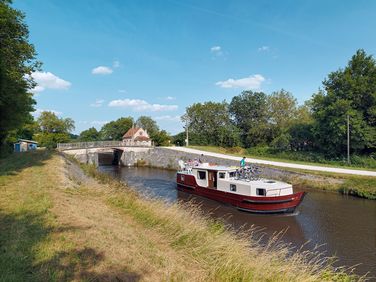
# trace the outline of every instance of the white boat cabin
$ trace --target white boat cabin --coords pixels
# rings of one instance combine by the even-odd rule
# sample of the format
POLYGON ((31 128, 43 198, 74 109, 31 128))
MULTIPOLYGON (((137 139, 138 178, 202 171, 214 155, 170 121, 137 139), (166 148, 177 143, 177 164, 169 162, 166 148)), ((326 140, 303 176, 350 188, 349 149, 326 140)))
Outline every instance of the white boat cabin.
POLYGON ((184 183, 184 175, 193 175, 195 178, 197 183, 200 187, 222 191, 241 195, 250 196, 268 197, 288 195, 293 194, 293 190, 292 185, 284 182, 266 179, 253 176, 249 174, 241 174, 238 167, 232 167, 213 165, 209 165, 208 163, 204 163, 197 166, 181 166, 182 170, 178 172, 184 183))

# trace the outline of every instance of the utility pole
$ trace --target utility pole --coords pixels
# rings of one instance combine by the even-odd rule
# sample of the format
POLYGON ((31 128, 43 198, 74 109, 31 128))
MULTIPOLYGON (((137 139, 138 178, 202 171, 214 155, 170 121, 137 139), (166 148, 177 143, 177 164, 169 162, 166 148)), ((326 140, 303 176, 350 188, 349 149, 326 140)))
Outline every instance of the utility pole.
POLYGON ((186 124, 186 144, 187 148, 189 145, 189 141, 188 126, 188 121, 186 124))
POLYGON ((349 165, 350 163, 350 124, 349 120, 350 118, 348 114, 347 116, 347 161, 349 165))

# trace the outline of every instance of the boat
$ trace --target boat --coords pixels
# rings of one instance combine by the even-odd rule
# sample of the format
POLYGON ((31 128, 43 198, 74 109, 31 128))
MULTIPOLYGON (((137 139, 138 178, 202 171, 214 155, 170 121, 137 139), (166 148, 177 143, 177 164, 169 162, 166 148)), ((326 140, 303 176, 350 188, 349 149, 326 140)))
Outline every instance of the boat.
POLYGON ((261 177, 261 172, 258 168, 250 166, 239 168, 206 163, 198 163, 192 164, 179 161, 180 169, 177 173, 176 178, 178 190, 204 197, 234 206, 239 210, 254 213, 293 213, 302 201, 306 192, 300 192, 294 193, 292 185, 284 182, 268 179, 261 177))

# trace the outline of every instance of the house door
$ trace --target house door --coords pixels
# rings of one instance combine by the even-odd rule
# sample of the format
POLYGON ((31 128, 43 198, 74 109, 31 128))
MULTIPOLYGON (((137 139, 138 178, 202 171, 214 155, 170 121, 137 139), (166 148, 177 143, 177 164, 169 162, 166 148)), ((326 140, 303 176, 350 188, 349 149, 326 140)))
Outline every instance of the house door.
POLYGON ((217 186, 217 172, 215 171, 208 171, 208 188, 215 188, 216 190, 217 186))

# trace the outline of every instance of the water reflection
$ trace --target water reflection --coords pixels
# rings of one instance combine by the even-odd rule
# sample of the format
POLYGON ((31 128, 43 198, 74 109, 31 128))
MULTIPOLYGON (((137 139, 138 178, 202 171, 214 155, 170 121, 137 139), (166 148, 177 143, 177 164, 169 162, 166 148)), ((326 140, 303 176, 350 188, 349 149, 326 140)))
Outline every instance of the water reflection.
POLYGON ((299 189, 309 192, 295 214, 291 215, 259 215, 242 212, 230 206, 224 205, 214 201, 182 192, 176 191, 175 172, 157 169, 145 168, 122 168, 111 166, 104 166, 100 169, 127 183, 141 193, 153 197, 160 197, 170 202, 181 201, 192 201, 201 205, 201 209, 215 218, 221 219, 236 229, 249 227, 255 225, 266 234, 265 238, 269 237, 278 232, 284 231, 283 240, 298 247, 306 243, 305 248, 313 248, 317 245, 323 245, 320 250, 325 251, 327 255, 336 255, 339 259, 339 264, 350 266, 360 264, 357 268, 357 273, 362 274, 370 272, 372 276, 376 276, 376 201, 365 200, 352 197, 342 196, 338 194, 313 191, 302 188, 299 189))

